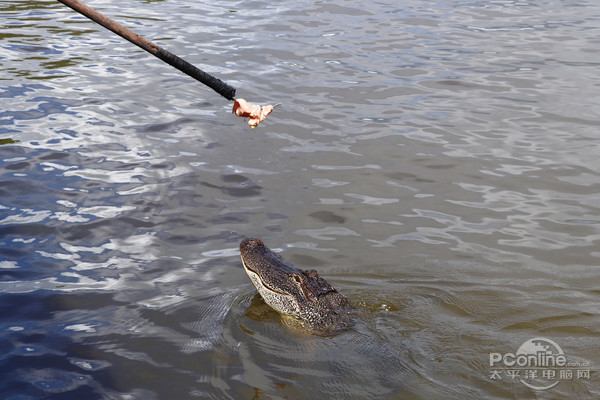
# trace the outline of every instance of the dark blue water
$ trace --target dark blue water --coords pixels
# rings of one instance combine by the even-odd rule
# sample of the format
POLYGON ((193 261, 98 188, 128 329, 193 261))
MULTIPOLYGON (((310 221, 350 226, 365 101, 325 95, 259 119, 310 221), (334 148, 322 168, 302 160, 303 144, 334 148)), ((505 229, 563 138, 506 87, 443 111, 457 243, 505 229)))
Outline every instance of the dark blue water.
POLYGON ((597 398, 600 366, 597 275, 600 264, 599 64, 600 7, 594 2, 529 1, 289 2, 93 1, 89 4, 237 88, 239 96, 258 103, 283 103, 256 131, 230 113, 231 102, 54 1, 3 1, 0 5, 0 387, 1 399, 329 399, 520 399, 597 398), (360 309, 355 328, 330 339, 294 331, 258 297, 239 261, 238 243, 247 236, 259 237, 299 267, 314 268, 360 309), (571 364, 560 368, 540 367, 536 378, 528 364, 511 378, 510 368, 490 367, 490 353, 514 353, 533 339, 557 355, 556 343, 571 364))

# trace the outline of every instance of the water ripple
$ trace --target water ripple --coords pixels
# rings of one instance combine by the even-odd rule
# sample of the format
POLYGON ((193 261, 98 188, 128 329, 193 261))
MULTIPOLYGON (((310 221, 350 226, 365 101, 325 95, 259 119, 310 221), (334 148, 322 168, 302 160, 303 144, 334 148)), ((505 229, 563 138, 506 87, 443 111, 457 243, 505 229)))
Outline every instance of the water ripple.
MULTIPOLYGON (((596 362, 598 247, 600 243, 597 126, 600 107, 597 38, 598 6, 592 2, 464 1, 355 2, 250 2, 202 4, 195 2, 117 2, 98 0, 92 6, 237 88, 239 96, 261 103, 283 103, 258 129, 251 131, 218 95, 58 3, 5 1, 0 6, 5 22, 0 29, 0 243, 0 349, 5 356, 0 368, 5 398, 312 398, 341 396, 363 398, 526 398, 532 394, 517 382, 492 382, 484 361, 490 351, 511 352, 532 337, 546 336, 563 345, 570 359, 596 362), (314 268, 360 308, 355 328, 332 339, 298 334, 256 295, 239 262, 239 240, 257 236, 301 268, 314 268)), ((594 379, 562 381, 548 396, 558 398, 594 398, 594 379)))

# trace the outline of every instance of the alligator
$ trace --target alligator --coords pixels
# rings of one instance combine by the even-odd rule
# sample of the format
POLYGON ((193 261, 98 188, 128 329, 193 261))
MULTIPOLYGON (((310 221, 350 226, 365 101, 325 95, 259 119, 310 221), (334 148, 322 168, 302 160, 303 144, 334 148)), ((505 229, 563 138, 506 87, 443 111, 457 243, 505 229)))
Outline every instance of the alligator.
POLYGON ((277 254, 272 251, 259 239, 249 238, 243 240, 240 244, 240 251, 243 266, 250 279, 265 302, 270 306, 282 314, 294 317, 300 325, 311 333, 323 336, 331 336, 350 328, 353 324, 354 307, 349 300, 323 279, 314 269, 304 270, 296 267, 277 254))

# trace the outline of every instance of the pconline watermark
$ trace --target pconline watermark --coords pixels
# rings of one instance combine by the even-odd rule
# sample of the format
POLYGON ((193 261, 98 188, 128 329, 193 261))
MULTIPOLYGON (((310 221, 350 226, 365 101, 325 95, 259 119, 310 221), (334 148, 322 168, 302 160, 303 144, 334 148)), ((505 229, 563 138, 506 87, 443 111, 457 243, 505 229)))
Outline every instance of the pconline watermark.
POLYGON ((590 379, 590 362, 573 362, 569 361, 562 348, 553 340, 541 337, 537 337, 526 341, 519 347, 515 353, 489 353, 490 380, 517 380, 528 387, 535 390, 545 390, 553 388, 562 380, 590 379))
POLYGON ((508 353, 504 354, 498 353, 490 353, 490 367, 500 364, 500 363, 506 367, 512 367, 516 366, 523 367, 563 367, 567 365, 567 359, 559 346, 552 342, 561 353, 557 354, 548 353, 545 351, 539 351, 533 354, 520 354, 508 353))

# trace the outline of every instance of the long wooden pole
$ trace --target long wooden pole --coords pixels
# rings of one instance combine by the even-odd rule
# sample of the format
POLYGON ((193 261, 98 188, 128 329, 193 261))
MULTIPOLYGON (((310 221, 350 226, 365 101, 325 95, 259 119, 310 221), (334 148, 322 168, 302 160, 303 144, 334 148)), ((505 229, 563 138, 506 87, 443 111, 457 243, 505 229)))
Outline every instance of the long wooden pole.
POLYGON ((236 89, 230 86, 219 79, 201 70, 188 62, 153 43, 86 5, 77 0, 57 0, 60 2, 106 28, 155 56, 165 62, 206 85, 222 96, 229 100, 234 100, 236 89))

